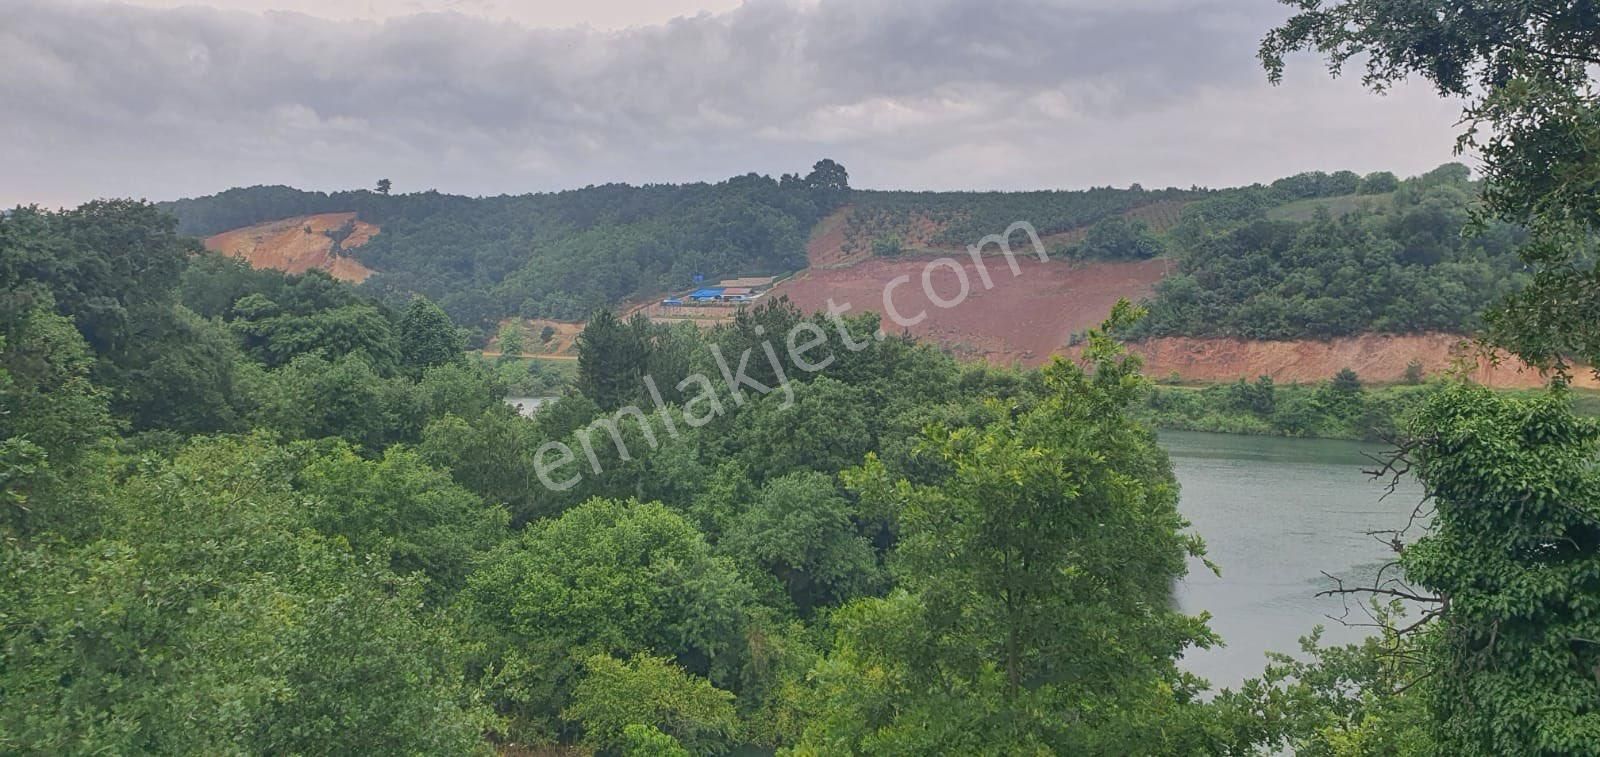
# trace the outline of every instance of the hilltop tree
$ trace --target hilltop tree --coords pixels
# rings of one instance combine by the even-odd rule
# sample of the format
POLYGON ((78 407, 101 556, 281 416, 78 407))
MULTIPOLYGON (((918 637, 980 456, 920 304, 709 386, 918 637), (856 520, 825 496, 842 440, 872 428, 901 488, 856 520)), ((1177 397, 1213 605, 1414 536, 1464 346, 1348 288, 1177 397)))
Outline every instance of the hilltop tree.
POLYGON ((819 199, 818 207, 825 211, 830 210, 844 203, 849 195, 848 173, 844 166, 830 159, 822 159, 815 164, 812 171, 804 178, 805 186, 811 190, 819 199))
POLYGON ((1372 195, 1392 192, 1399 188, 1400 182, 1394 173, 1386 171, 1381 171, 1368 174, 1360 180, 1356 193, 1363 195, 1372 195))
POLYGON ((465 344, 460 332, 444 311, 427 298, 418 296, 411 301, 400 322, 400 333, 402 362, 414 371, 419 372, 426 367, 462 361, 465 344))
POLYGON ((849 190, 848 173, 844 166, 830 159, 823 159, 815 163, 813 169, 805 178, 805 183, 813 189, 837 192, 844 192, 849 190))
POLYGON ((389 178, 383 178, 377 181, 376 188, 378 193, 386 196, 390 194, 392 184, 389 178))

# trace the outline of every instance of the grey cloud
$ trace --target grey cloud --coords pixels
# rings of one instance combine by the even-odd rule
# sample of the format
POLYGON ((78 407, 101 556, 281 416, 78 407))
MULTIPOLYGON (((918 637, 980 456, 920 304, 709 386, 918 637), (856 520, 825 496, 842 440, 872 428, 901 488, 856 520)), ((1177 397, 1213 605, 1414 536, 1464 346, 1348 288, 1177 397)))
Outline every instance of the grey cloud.
MULTIPOLYGON (((1282 14, 1270 0, 1084 0, 1076 3, 1041 0, 827 0, 805 5, 753 0, 736 10, 619 31, 523 28, 457 14, 425 14, 372 22, 332 22, 303 15, 0 0, 0 159, 13 168, 0 183, 0 201, 74 202, 99 193, 168 196, 212 191, 235 183, 282 182, 321 187, 364 186, 379 175, 392 175, 400 189, 431 187, 471 193, 551 189, 609 180, 654 181, 717 178, 739 172, 797 170, 824 154, 844 160, 861 184, 906 185, 902 175, 933 186, 1076 186, 1114 180, 1151 182, 1149 163, 1136 156, 1171 152, 1127 141, 1162 139, 1158 117, 1204 112, 1218 123, 1190 124, 1170 137, 1233 144, 1228 117, 1207 101, 1272 98, 1253 59, 1256 39, 1282 14), (1086 150, 1083 139, 1112 140, 1086 150)), ((1413 96, 1410 129, 1434 128, 1435 103, 1413 96)), ((1291 97, 1326 96, 1325 82, 1291 97)), ((1182 183, 1230 180, 1214 171, 1182 183)))

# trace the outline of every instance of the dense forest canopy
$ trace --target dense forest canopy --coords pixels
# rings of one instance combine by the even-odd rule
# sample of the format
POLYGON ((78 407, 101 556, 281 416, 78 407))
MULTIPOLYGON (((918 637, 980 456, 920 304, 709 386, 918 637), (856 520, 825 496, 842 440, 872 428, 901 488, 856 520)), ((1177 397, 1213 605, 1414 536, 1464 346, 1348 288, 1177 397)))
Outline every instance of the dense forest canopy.
POLYGON ((1333 196, 1338 200, 1283 202, 1283 184, 1227 191, 1187 206, 1168 238, 1177 249, 1178 272, 1161 282, 1150 305, 1151 315, 1139 328, 1140 335, 1230 336, 1253 339, 1327 338, 1369 332, 1394 333, 1439 332, 1470 334, 1482 327, 1481 312, 1525 285, 1527 267, 1515 254, 1527 235, 1518 227, 1498 221, 1472 227, 1480 187, 1461 164, 1448 164, 1421 176, 1391 183, 1392 175, 1380 180, 1388 192, 1333 196))
MULTIPOLYGON (((777 754, 1564 755, 1600 754, 1600 423, 1577 415, 1566 382, 1518 398, 1452 379, 1412 388, 1378 476, 1417 476, 1427 493, 1411 525, 1384 533, 1397 554, 1364 584, 1332 590, 1367 604, 1376 634, 1361 643, 1328 648, 1313 630, 1298 656, 1275 655, 1259 678, 1220 692, 1179 666, 1184 652, 1226 642, 1171 601, 1172 585, 1205 550, 1181 517, 1175 471, 1139 410, 1183 416, 1195 402, 1220 402, 1255 425, 1355 427, 1375 406, 1352 370, 1315 389, 1245 381, 1182 399, 1154 394, 1117 333, 1333 334, 1365 322, 1392 329, 1458 327, 1525 273, 1527 285, 1490 307, 1490 335, 1519 355, 1548 366, 1600 355, 1595 253, 1600 107, 1591 85, 1600 8, 1589 2, 1290 0, 1300 11, 1266 38, 1261 57, 1275 75, 1291 52, 1319 50, 1337 67, 1361 54, 1374 88, 1417 75, 1470 100, 1467 117, 1486 130, 1487 187, 1453 164, 1416 179, 1319 173, 1193 198, 1171 229, 1142 229, 1107 209, 1079 244, 1080 257, 1178 254, 1182 270, 1144 311, 1124 301, 1085 336, 1081 358, 1027 371, 960 364, 924 343, 884 334, 875 316, 804 312, 774 297, 709 330, 596 311, 580 339, 575 385, 530 419, 503 402, 514 361, 473 358, 449 313, 410 286, 354 288, 318 271, 295 277, 204 254, 185 232, 318 204, 290 190, 269 210, 231 211, 185 226, 150 203, 113 199, 55 212, 25 206, 0 215, 0 754, 479 754, 550 747, 608 755, 777 754)), ((605 229, 671 233, 671 207, 767 234, 827 211, 848 192, 843 168, 825 161, 807 178, 732 180, 679 207, 668 190, 600 188, 664 204, 636 217, 602 201, 585 222, 572 205, 523 230, 571 257, 623 266, 605 229)), ((493 203, 434 195, 389 197, 387 184, 361 201, 416 203, 464 224, 493 203)), ((509 247, 491 294, 527 270, 509 247)), ((748 252, 714 233, 706 260, 748 252)), ((470 264, 453 274, 469 293, 480 272, 470 264)), ((444 276, 451 258, 415 265, 444 276)))
MULTIPOLYGON (((462 332, 434 302, 417 296, 397 307, 318 271, 296 277, 205 254, 152 204, 113 200, 57 213, 22 207, 0 221, 0 695, 0 751, 485 753, 499 743, 576 745, 610 754, 720 754, 750 745, 791 754, 1054 753, 1244 754, 1287 746, 1332 754, 1368 754, 1375 744, 1478 746, 1540 743, 1550 755, 1592 742, 1593 648, 1565 640, 1593 638, 1595 422, 1575 417, 1564 393, 1516 400, 1445 382, 1418 388, 1399 427, 1440 508, 1432 529, 1402 556, 1424 630, 1281 658, 1239 690, 1216 692, 1177 665, 1182 652, 1219 643, 1204 620, 1171 609, 1170 587, 1204 546, 1185 530, 1172 468, 1139 414, 1184 416, 1184 401, 1155 394, 1111 335, 1131 330, 1142 313, 1124 303, 1087 340, 1083 360, 1025 372, 964 365, 907 337, 880 338, 876 317, 802 313, 779 297, 711 330, 596 314, 581 337, 575 389, 528 419, 502 402, 515 361, 470 358, 462 332), (1504 679, 1504 697, 1462 708, 1463 692, 1504 679), (797 334, 812 337, 804 358, 765 349, 797 334), (549 474, 550 449, 569 451, 561 484, 549 474), (1554 593, 1522 587, 1552 570, 1562 578, 1554 593), (757 356, 736 382, 724 356, 757 356)), ((1415 265, 1493 254, 1424 220, 1455 206, 1466 177, 1453 168, 1399 184, 1339 218, 1315 206, 1304 221, 1228 214, 1206 203, 1252 208, 1251 190, 1216 194, 1165 238, 1214 241, 1291 225, 1289 254, 1305 236, 1412 231, 1413 244, 1382 249, 1415 265)), ((1284 392, 1262 381, 1203 394, 1255 423, 1305 432, 1324 422, 1355 430, 1381 409, 1348 370, 1322 387, 1284 392)))
POLYGON ((362 190, 328 193, 303 191, 281 186, 231 189, 213 196, 168 202, 160 206, 179 217, 179 231, 203 236, 252 224, 310 213, 351 212, 383 229, 373 240, 350 253, 378 272, 365 286, 396 304, 418 293, 437 301, 457 322, 484 333, 505 316, 579 319, 595 308, 613 305, 625 299, 688 286, 699 276, 710 277, 782 273, 804 267, 806 239, 815 223, 849 197, 848 177, 842 165, 823 159, 804 177, 788 174, 776 179, 751 173, 714 184, 628 186, 612 184, 554 193, 472 198, 432 192, 392 194, 362 190))
POLYGON ((1160 721, 1163 749, 1212 751, 1239 741, 1231 712, 1201 702, 1204 685, 1176 668, 1182 649, 1215 643, 1202 620, 1169 609, 1170 584, 1202 546, 1183 532, 1172 471, 1150 431, 1127 416, 1144 385, 1133 360, 1097 331, 1089 363, 1024 373, 969 367, 905 338, 878 339, 876 318, 803 314, 780 298, 711 331, 597 316, 582 338, 578 387, 530 420, 508 408, 496 368, 466 355, 459 330, 426 298, 394 310, 319 272, 295 277, 201 254, 150 204, 111 201, 57 214, 25 208, 0 219, 0 275, 7 293, 0 372, 0 752, 475 753, 499 743, 580 744, 610 753, 717 754, 748 744, 812 752, 922 752, 941 744, 973 749, 1123 752, 1140 748, 1160 721), (712 385, 724 355, 763 355, 772 335, 809 335, 806 353, 758 359, 745 380, 712 385), (589 453, 568 485, 541 484, 552 445, 589 453))

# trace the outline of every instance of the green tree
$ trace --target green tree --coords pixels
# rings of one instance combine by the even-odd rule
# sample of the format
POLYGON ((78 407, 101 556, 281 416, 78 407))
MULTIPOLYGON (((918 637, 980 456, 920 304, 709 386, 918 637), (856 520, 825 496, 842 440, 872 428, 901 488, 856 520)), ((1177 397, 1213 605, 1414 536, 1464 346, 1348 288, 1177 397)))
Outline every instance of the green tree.
MULTIPOLYGON (((1184 573, 1186 557, 1200 553, 1200 542, 1182 534, 1171 467, 1149 431, 1127 420, 1125 410, 1142 389, 1137 360, 1123 355, 1101 330, 1090 333, 1089 369, 1058 361, 1044 371, 1049 393, 1036 408, 1016 415, 1005 411, 990 426, 929 430, 928 452, 947 461, 951 474, 932 486, 896 480, 874 459, 848 477, 865 502, 897 512, 900 540, 893 567, 903 589, 883 599, 860 600, 838 611, 833 652, 813 673, 819 702, 801 747, 834 753, 1166 753, 1205 751, 1205 734, 1196 732, 1195 684, 1177 671, 1174 658, 1183 648, 1214 641, 1202 622, 1169 609, 1170 582, 1184 573)), ((1124 324, 1134 313, 1122 302, 1107 326, 1124 324)))
POLYGON ((311 529, 303 497, 289 486, 294 457, 260 437, 201 439, 184 448, 173 461, 146 460, 110 492, 101 537, 80 547, 52 545, 30 550, 0 546, 0 690, 6 691, 6 706, 0 709, 0 751, 66 753, 307 753, 311 752, 468 753, 485 751, 482 735, 495 721, 471 700, 464 684, 461 651, 453 631, 436 616, 419 612, 420 586, 358 558, 311 529))
POLYGON ((830 159, 825 158, 815 163, 812 170, 804 179, 805 185, 813 192, 823 197, 824 208, 831 209, 844 201, 849 194, 848 173, 844 166, 830 159))
POLYGON ((634 402, 646 392, 643 379, 647 371, 651 353, 648 323, 641 315, 625 323, 608 310, 600 310, 593 314, 575 343, 578 349, 577 388, 603 410, 611 411, 634 402))
POLYGON ((261 293, 253 293, 239 299, 232 308, 236 316, 229 324, 250 355, 269 367, 283 366, 299 355, 317 354, 332 360, 359 353, 383 373, 392 373, 403 355, 396 348, 396 334, 387 316, 376 306, 364 303, 299 312, 281 306, 261 293))
POLYGON ((273 429, 293 439, 340 437, 374 452, 395 442, 415 440, 424 422, 415 401, 414 386, 404 378, 381 376, 364 355, 356 354, 332 362, 313 355, 301 355, 281 369, 261 375, 253 391, 261 400, 256 419, 257 427, 273 429))
POLYGON ((389 195, 392 187, 392 183, 390 179, 386 178, 382 178, 377 181, 376 186, 376 191, 380 194, 385 196, 389 195))
POLYGON ((1358 395, 1363 389, 1363 384, 1356 372, 1349 367, 1345 367, 1336 373, 1330 383, 1330 388, 1337 397, 1352 397, 1358 395))
POLYGON ((114 429, 105 394, 88 379, 94 362, 88 346, 69 320, 53 313, 44 303, 0 328, 0 534, 27 536, 53 530, 62 535, 92 528, 96 519, 96 498, 85 492, 74 492, 98 465, 101 454, 107 451, 114 429))
MULTIPOLYGON (((1321 644, 1321 627, 1301 639, 1301 656, 1269 652, 1269 662, 1261 678, 1246 681, 1238 689, 1221 691, 1213 702, 1218 724, 1233 724, 1236 734, 1251 745, 1311 757, 1355 757, 1361 755, 1421 755, 1438 753, 1428 734, 1428 719, 1419 687, 1428 673, 1410 662, 1421 652, 1416 640, 1387 630, 1355 644, 1332 646, 1321 644)), ((1384 602, 1371 609, 1373 616, 1390 625, 1403 620, 1396 602, 1384 602)))
POLYGON ((1403 376, 1403 382, 1409 385, 1417 385, 1422 384, 1425 376, 1423 365, 1419 360, 1413 359, 1407 363, 1403 376))
POLYGON ((872 240, 871 249, 873 254, 882 257, 899 256, 904 250, 904 244, 902 238, 896 234, 884 234, 872 240))
POLYGON ((1161 241, 1149 233, 1147 226, 1142 221, 1125 219, 1121 217, 1112 217, 1101 221, 1090 227, 1083 242, 1076 249, 1075 256, 1086 259, 1109 260, 1138 260, 1158 256, 1164 251, 1161 241))
POLYGON ((497 347, 500 353, 500 361, 514 360, 526 351, 521 324, 513 320, 505 324, 498 333, 497 340, 497 347))
POLYGON ((1434 519, 1429 531, 1400 555, 1406 580, 1437 597, 1425 609, 1438 625, 1430 630, 1423 663, 1433 672, 1425 685, 1432 737, 1444 753, 1578 754, 1592 751, 1600 741, 1600 643, 1600 580, 1600 472, 1593 463, 1600 450, 1600 424, 1573 415, 1569 397, 1558 392, 1527 400, 1500 396, 1480 387, 1456 386, 1439 393, 1424 406, 1411 425, 1417 474, 1433 495, 1434 519))
POLYGON ((823 376, 808 383, 794 383, 789 386, 796 393, 792 405, 782 390, 756 398, 752 397, 753 404, 740 414, 731 435, 741 460, 754 479, 759 482, 797 471, 837 471, 858 463, 874 447, 873 420, 867 393, 859 387, 823 376))
POLYGON ((401 358, 404 365, 419 373, 426 367, 461 361, 465 345, 459 331, 442 309, 424 297, 416 297, 411 301, 399 323, 399 334, 401 358))
POLYGON ((556 732, 555 716, 569 704, 582 659, 594 654, 629 656, 643 652, 670 657, 692 673, 713 677, 736 669, 744 647, 742 632, 745 613, 753 601, 753 591, 731 562, 716 555, 692 525, 662 505, 594 499, 566 512, 556 519, 535 522, 517 539, 500 546, 471 578, 463 597, 474 623, 492 634, 497 660, 491 666, 486 684, 503 709, 517 717, 519 728, 548 735, 556 732))
POLYGON ((1535 270, 1531 283, 1490 314, 1492 339, 1537 365, 1561 367, 1572 355, 1600 365, 1600 279, 1589 237, 1600 225, 1600 194, 1593 191, 1600 168, 1600 132, 1594 72, 1599 61, 1594 30, 1600 27, 1600 5, 1570 0, 1495 2, 1484 0, 1423 0, 1398 8, 1383 0, 1284 0, 1298 12, 1264 38, 1259 53, 1272 81, 1282 81, 1289 55, 1299 51, 1321 52, 1335 75, 1354 59, 1363 65, 1363 83, 1380 92, 1414 76, 1428 81, 1442 96, 1463 98, 1466 129, 1457 145, 1481 156, 1487 180, 1484 196, 1490 213, 1504 221, 1530 227, 1534 239, 1519 252, 1535 270))
POLYGON ((0 288, 15 296, 23 293, 25 282, 38 286, 50 294, 58 313, 71 318, 96 354, 116 360, 136 348, 134 330, 144 318, 167 309, 173 303, 173 292, 187 259, 199 251, 197 242, 176 235, 174 220, 149 203, 127 200, 92 201, 76 209, 53 213, 33 207, 18 208, 0 216, 0 288))
POLYGON ((244 430, 246 416, 258 399, 250 395, 240 378, 241 364, 245 358, 232 333, 219 322, 204 320, 182 306, 175 306, 169 316, 142 323, 138 334, 145 348, 127 356, 115 370, 118 392, 112 407, 117 415, 128 419, 134 431, 168 430, 186 433, 232 432, 244 430))
POLYGON ((1368 174, 1362 178, 1357 189, 1357 194, 1368 195, 1382 194, 1392 192, 1399 188, 1400 184, 1399 180, 1394 173, 1386 171, 1381 171, 1368 174))
POLYGON ((402 446, 389 447, 379 460, 361 459, 348 444, 321 445, 296 478, 296 489, 309 495, 310 521, 321 533, 342 539, 357 554, 379 556, 398 575, 423 574, 431 600, 442 601, 459 590, 478 559, 506 536, 507 513, 499 507, 487 504, 450 480, 448 474, 429 467, 418 454, 402 446))
POLYGON ((585 675, 575 688, 571 704, 562 712, 564 718, 581 724, 585 742, 602 750, 630 753, 629 726, 644 726, 664 735, 691 754, 722 754, 735 744, 740 728, 731 693, 717 689, 710 682, 681 670, 670 659, 640 653, 625 661, 599 654, 584 660, 585 675))
POLYGON ((631 724, 623 728, 623 741, 622 754, 626 757, 692 757, 690 753, 674 738, 653 727, 636 724, 631 724))
POLYGON ((837 604, 877 589, 882 578, 872 545, 859 533, 847 502, 841 497, 830 475, 805 471, 773 479, 765 485, 752 506, 737 516, 718 548, 737 561, 749 562, 779 579, 795 606, 806 614, 820 606, 837 604))
POLYGON ((496 407, 466 417, 448 414, 430 423, 423 431, 418 451, 433 466, 448 471, 456 482, 490 502, 502 504, 510 511, 512 523, 518 527, 539 517, 555 515, 538 480, 533 461, 535 453, 545 439, 534 422, 519 416, 507 408, 496 407))

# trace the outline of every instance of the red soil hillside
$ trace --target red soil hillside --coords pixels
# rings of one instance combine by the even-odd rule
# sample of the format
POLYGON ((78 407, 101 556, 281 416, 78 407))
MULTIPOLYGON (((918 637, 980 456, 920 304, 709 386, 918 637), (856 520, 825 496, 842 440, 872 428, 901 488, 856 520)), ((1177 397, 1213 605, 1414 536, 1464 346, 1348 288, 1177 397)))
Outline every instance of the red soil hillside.
POLYGON ((807 257, 809 266, 813 268, 829 267, 854 261, 865 256, 858 253, 853 255, 845 253, 843 249, 847 241, 846 233, 852 208, 846 206, 827 216, 814 227, 807 245, 807 257))
POLYGON ((348 232, 338 244, 338 251, 346 251, 363 245, 380 231, 378 226, 356 219, 356 213, 329 213, 283 219, 220 233, 205 240, 205 247, 219 253, 241 258, 255 268, 271 268, 290 273, 303 273, 314 268, 324 270, 342 280, 359 283, 374 273, 352 257, 338 253, 333 236, 348 232))
MULTIPOLYGON (((845 206, 826 217, 814 228, 807 247, 808 265, 813 268, 849 265, 871 258, 871 234, 851 227, 855 210, 854 206, 845 206)), ((892 233, 900 237, 905 250, 910 253, 948 252, 933 242, 944 231, 945 225, 922 215, 913 214, 901 224, 892 228, 880 229, 883 233, 892 233)))
MULTIPOLYGON (((964 254, 951 258, 961 262, 971 289, 966 300, 946 310, 934 306, 922 286, 922 273, 931 257, 872 258, 848 267, 812 268, 777 286, 771 296, 786 295, 806 312, 826 310, 829 299, 855 313, 868 311, 883 314, 885 331, 899 332, 884 310, 884 288, 899 275, 911 278, 892 292, 893 306, 906 318, 926 310, 928 316, 909 331, 965 359, 982 359, 999 364, 1042 365, 1054 354, 1073 355, 1078 351, 1065 346, 1071 335, 1100 324, 1120 297, 1135 302, 1150 295, 1154 285, 1167 273, 1169 261, 1074 263, 1018 257, 1023 275, 1014 277, 1002 257, 984 258, 995 288, 985 291, 970 259, 964 254)), ((1463 366, 1472 380, 1497 388, 1542 387, 1546 378, 1516 360, 1503 356, 1497 365, 1477 356, 1458 335, 1437 334, 1397 336, 1370 334, 1328 341, 1308 340, 1268 342, 1233 339, 1162 338, 1130 345, 1130 351, 1144 358, 1146 375, 1163 380, 1174 375, 1186 382, 1216 383, 1267 375, 1282 383, 1325 381, 1347 366, 1372 383, 1402 382, 1408 363, 1418 360, 1428 378, 1453 373, 1463 366)), ((934 293, 948 301, 961 289, 957 275, 947 267, 939 267, 930 278, 934 293)), ((1600 383, 1588 371, 1575 371, 1574 385, 1600 389, 1600 383)))
MULTIPOLYGON (((1163 338, 1129 345, 1130 351, 1145 359, 1145 374, 1158 379, 1176 375, 1185 381, 1216 383, 1267 375, 1279 383, 1324 381, 1343 368, 1351 368, 1364 380, 1376 383, 1396 383, 1402 380, 1408 363, 1415 359, 1423 366, 1425 377, 1445 375, 1464 365, 1471 380, 1495 388, 1532 388, 1542 386, 1547 379, 1515 359, 1503 355, 1496 365, 1476 355, 1460 336, 1440 334, 1394 336, 1370 334, 1324 341, 1307 340, 1274 342, 1223 339, 1163 338)), ((1574 371, 1574 386, 1600 388, 1591 371, 1574 371)))
MULTIPOLYGON (((829 299, 839 305, 850 305, 853 313, 873 311, 884 315, 884 329, 895 334, 899 329, 884 312, 884 288, 898 276, 910 276, 910 282, 893 290, 893 306, 908 319, 925 310, 928 317, 909 329, 916 337, 931 340, 962 358, 981 358, 1006 365, 1017 360, 1030 365, 1043 363, 1051 353, 1064 348, 1070 335, 1102 322, 1119 297, 1136 301, 1149 295, 1153 286, 1166 272, 1168 260, 1078 264, 1061 261, 1042 262, 1018 254, 1021 276, 1014 276, 1002 257, 984 258, 994 289, 984 290, 980 274, 965 253, 959 257, 971 290, 965 301, 946 310, 936 307, 922 285, 922 273, 930 258, 873 259, 847 268, 810 269, 777 286, 770 296, 786 295, 806 312, 826 310, 829 299)), ((947 301, 957 297, 961 284, 953 269, 939 266, 929 278, 935 294, 947 301)))

